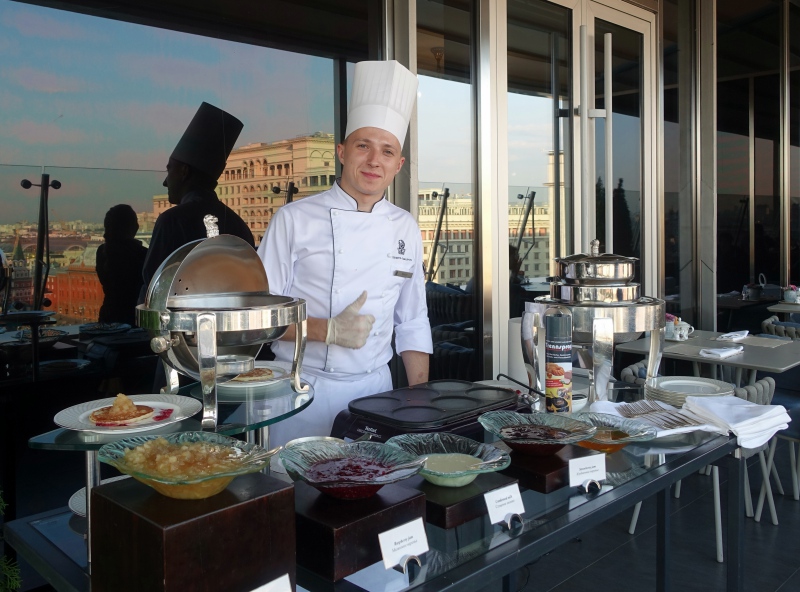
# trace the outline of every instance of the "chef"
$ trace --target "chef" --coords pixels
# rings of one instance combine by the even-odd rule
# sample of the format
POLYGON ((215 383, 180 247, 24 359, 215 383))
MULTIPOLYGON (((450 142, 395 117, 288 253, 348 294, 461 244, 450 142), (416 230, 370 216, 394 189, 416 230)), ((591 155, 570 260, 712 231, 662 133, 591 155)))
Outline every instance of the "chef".
MULTIPOLYGON (((432 342, 425 297, 421 232, 410 213, 386 201, 385 191, 403 165, 402 148, 419 85, 415 76, 396 61, 358 63, 355 68, 345 139, 336 147, 343 173, 330 190, 283 206, 273 218, 258 251, 266 269, 271 293, 301 298, 307 302, 308 340, 303 363, 304 378, 314 386, 315 400, 306 410, 271 427, 271 443, 282 444, 294 438, 315 435, 329 435, 334 418, 353 399, 393 389, 388 364, 392 356, 392 335, 411 385, 427 381, 432 342)), ((294 348, 294 333, 291 329, 281 341, 271 344, 278 360, 292 361, 294 348)))
POLYGON ((253 235, 246 223, 232 210, 220 201, 215 190, 218 179, 224 170, 229 155, 243 127, 242 122, 228 113, 210 104, 203 102, 170 156, 167 166, 167 175, 163 183, 168 190, 168 201, 176 206, 160 214, 156 221, 143 270, 144 284, 138 300, 142 303, 151 279, 162 262, 176 249, 192 241, 207 238, 203 217, 209 214, 216 216, 220 233, 238 236, 255 248, 253 235))

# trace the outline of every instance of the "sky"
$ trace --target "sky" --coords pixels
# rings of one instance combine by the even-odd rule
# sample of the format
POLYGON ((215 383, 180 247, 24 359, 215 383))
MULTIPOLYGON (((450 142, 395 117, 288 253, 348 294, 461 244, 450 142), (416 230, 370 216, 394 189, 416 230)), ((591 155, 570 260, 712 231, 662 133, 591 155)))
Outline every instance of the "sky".
MULTIPOLYGON (((319 131, 333 133, 333 69, 331 60, 0 0, 0 224, 37 218, 38 188, 23 190, 18 183, 25 177, 36 183, 43 171, 62 182, 62 189, 50 191, 51 220, 100 221, 111 204, 129 203, 138 211, 152 211, 152 196, 165 192, 161 185, 169 154, 202 100, 226 109, 245 123, 236 145, 276 141, 319 131)), ((472 175, 470 90, 466 84, 420 75, 418 110, 420 188, 451 186, 451 192, 470 192, 472 175)), ((547 152, 551 145, 551 105, 548 99, 509 94, 509 198, 537 189, 537 201, 546 198, 547 152)))

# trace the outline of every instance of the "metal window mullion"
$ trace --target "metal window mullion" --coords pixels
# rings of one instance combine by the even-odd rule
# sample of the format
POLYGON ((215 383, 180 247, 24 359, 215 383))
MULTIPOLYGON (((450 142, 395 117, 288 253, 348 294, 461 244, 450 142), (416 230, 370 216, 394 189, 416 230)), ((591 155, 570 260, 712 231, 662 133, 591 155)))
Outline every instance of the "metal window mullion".
POLYGON ((791 115, 790 92, 790 40, 790 0, 784 0, 782 4, 780 82, 780 165, 779 169, 780 201, 780 283, 785 286, 791 284, 791 263, 790 256, 791 224, 790 216, 791 208, 791 160, 790 131, 791 115))
POLYGON ((756 277, 755 262, 755 149, 755 125, 754 100, 755 96, 754 83, 754 77, 751 75, 748 80, 749 84, 748 93, 748 162, 749 162, 748 213, 749 249, 749 281, 754 282, 756 277))
MULTIPOLYGON (((486 378, 492 378, 494 358, 500 355, 494 352, 497 341, 492 334, 499 323, 499 302, 494 301, 499 264, 499 250, 494 246, 495 222, 495 213, 498 207, 500 190, 497 186, 497 87, 494 79, 497 49, 493 45, 496 41, 497 20, 495 16, 497 8, 495 0, 477 0, 473 10, 473 29, 475 33, 473 47, 474 81, 473 88, 474 120, 476 124, 475 160, 476 212, 476 248, 480 256, 478 271, 481 277, 478 310, 482 343, 482 375, 486 378)), ((509 313, 506 303, 506 319, 509 313)))

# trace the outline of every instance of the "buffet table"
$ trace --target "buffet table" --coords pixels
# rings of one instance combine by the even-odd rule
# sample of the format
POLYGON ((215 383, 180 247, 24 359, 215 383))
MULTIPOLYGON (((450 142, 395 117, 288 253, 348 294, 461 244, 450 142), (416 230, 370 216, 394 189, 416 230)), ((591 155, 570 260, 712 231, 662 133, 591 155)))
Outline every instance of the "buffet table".
MULTIPOLYGON (((513 522, 511 531, 505 526, 491 525, 485 516, 446 531, 429 523, 426 528, 431 551, 422 556, 422 566, 404 575, 378 564, 333 583, 297 566, 298 590, 354 590, 385 589, 386 582, 395 578, 393 589, 438 590, 477 590, 503 579, 504 589, 514 589, 514 575, 517 570, 589 529, 655 495, 658 509, 658 558, 656 567, 658 590, 670 590, 670 486, 709 464, 721 462, 727 465, 728 525, 727 590, 738 591, 742 587, 743 469, 735 438, 704 433, 693 433, 661 442, 657 440, 638 446, 631 445, 607 458, 608 479, 600 493, 584 494, 576 488, 564 487, 548 494, 522 489, 525 508, 522 526, 513 522)), ((69 526, 76 518, 64 508, 7 523, 4 530, 6 541, 59 591, 84 592, 89 589, 86 552, 83 537, 69 526)), ((78 443, 59 429, 31 440, 33 446, 91 451, 99 446, 78 443)), ((180 429, 192 429, 191 425, 180 425, 180 429)))
MULTIPOLYGON (((35 549, 48 549, 53 545, 64 552, 75 565, 63 563, 60 557, 49 555, 45 561, 35 551, 33 557, 27 557, 24 544, 16 550, 49 581, 51 573, 61 584, 50 583, 59 590, 88 589, 86 567, 90 561, 87 549, 90 545, 91 529, 88 519, 70 520, 77 517, 68 511, 65 516, 62 509, 10 522, 5 525, 6 542, 16 549, 12 540, 18 526, 30 534, 36 532, 44 538, 34 545, 35 549), (75 529, 86 530, 86 542, 82 533, 77 539, 75 529), (33 521, 39 526, 28 532, 27 526, 33 521), (61 573, 71 575, 62 582, 61 573), (83 587, 75 588, 83 580, 83 587)), ((220 400, 218 406, 219 423, 217 433, 230 436, 245 434, 248 440, 269 447, 268 426, 299 413, 313 402, 314 394, 313 387, 306 393, 295 393, 285 380, 281 388, 266 396, 243 394, 228 401, 220 400)), ((104 434, 60 428, 31 438, 28 443, 32 449, 85 452, 86 498, 86 516, 90 516, 90 488, 100 484, 100 473, 97 452, 103 445, 128 437, 128 434, 104 434)), ((142 433, 146 435, 161 435, 189 431, 201 431, 201 422, 193 417, 142 433)), ((197 384, 191 384, 179 390, 182 396, 196 396, 197 384)))

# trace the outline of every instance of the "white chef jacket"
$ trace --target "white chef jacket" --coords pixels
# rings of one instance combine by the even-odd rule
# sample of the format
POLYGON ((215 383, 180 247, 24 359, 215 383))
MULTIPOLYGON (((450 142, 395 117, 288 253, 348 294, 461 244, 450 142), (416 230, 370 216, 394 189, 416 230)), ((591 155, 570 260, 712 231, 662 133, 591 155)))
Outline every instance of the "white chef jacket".
MULTIPOLYGON (((359 212, 357 202, 339 187, 338 181, 330 190, 283 206, 272 219, 257 252, 265 265, 271 293, 305 299, 308 317, 333 318, 366 290, 369 297, 359 313, 373 315, 376 320, 365 346, 358 350, 308 341, 303 362, 303 370, 315 387, 315 402, 296 418, 306 424, 319 414, 319 433, 295 433, 293 437, 329 434, 336 410, 346 409, 349 400, 392 389, 387 364, 392 356, 391 339, 394 330, 397 353, 410 350, 432 353, 432 341, 425 297, 422 241, 418 225, 409 213, 383 199, 375 204, 371 212, 359 212), (318 399, 336 397, 323 405, 318 399), (381 377, 370 376, 377 371, 381 377)), ((294 342, 279 342, 271 344, 278 360, 293 360, 294 342)), ((288 426, 293 418, 274 426, 271 437, 288 426)))

